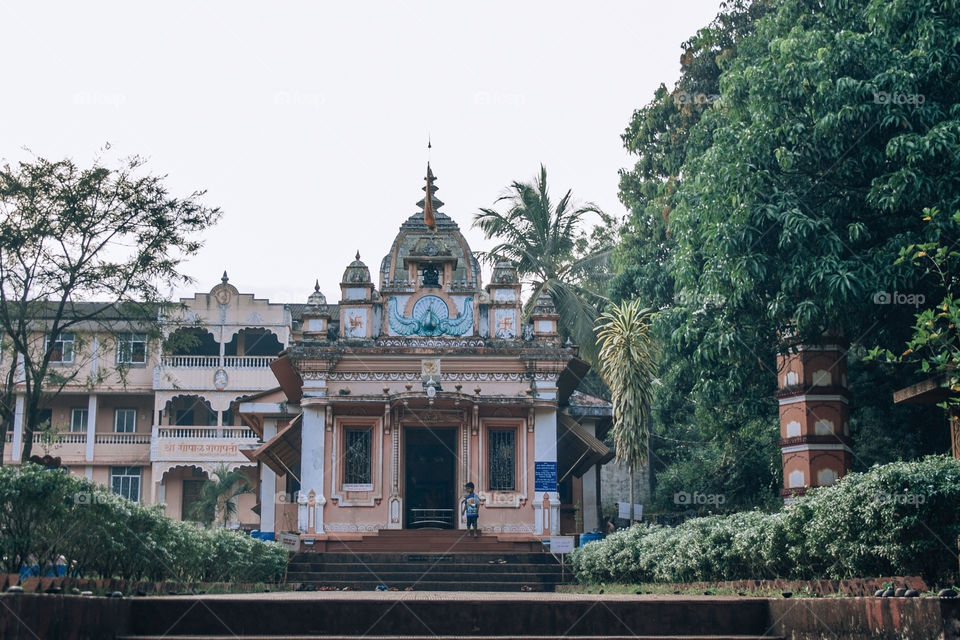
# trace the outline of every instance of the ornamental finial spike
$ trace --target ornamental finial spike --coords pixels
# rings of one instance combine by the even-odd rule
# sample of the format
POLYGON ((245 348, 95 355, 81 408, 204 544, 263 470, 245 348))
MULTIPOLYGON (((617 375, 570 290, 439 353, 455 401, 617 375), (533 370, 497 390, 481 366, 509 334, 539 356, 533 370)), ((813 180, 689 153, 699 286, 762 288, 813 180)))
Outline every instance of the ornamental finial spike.
POLYGON ((358 262, 360 259, 360 255, 359 250, 357 250, 355 258, 358 262))
POLYGON ((221 281, 223 284, 227 284, 227 283, 229 279, 227 273, 225 269, 222 276, 221 281))

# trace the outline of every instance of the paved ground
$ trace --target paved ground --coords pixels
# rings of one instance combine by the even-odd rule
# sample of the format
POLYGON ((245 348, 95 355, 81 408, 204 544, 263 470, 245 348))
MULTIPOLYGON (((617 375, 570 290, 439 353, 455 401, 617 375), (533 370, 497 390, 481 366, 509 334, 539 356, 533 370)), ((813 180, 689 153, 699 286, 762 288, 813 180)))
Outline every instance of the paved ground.
MULTIPOLYGON (((267 600, 309 600, 322 601, 326 600, 383 601, 466 601, 470 602, 567 601, 587 602, 632 601, 672 601, 679 602, 697 600, 705 601, 754 602, 759 598, 730 596, 662 595, 542 593, 544 592, 459 592, 437 591, 387 591, 383 592, 371 591, 315 591, 311 592, 289 591, 278 591, 268 593, 218 594, 159 596, 158 599, 178 599, 230 600, 260 602, 267 600)), ((148 596, 135 598, 139 600, 152 598, 148 596)))

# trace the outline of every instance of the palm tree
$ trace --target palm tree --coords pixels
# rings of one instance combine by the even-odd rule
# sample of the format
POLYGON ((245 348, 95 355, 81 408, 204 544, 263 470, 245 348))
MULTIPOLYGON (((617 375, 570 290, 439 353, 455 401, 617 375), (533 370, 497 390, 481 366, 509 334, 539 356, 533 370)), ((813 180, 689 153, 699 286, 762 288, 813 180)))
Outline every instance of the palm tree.
POLYGON ((214 469, 213 475, 217 478, 208 480, 201 489, 198 501, 191 507, 191 516, 204 523, 209 525, 217 521, 221 526, 225 527, 230 518, 238 513, 235 499, 242 494, 252 493, 247 476, 238 470, 229 471, 225 464, 221 463, 214 469))
POLYGON ((605 224, 613 221, 591 202, 576 206, 569 191, 554 205, 548 193, 546 168, 541 164, 539 176, 531 183, 513 182, 507 194, 499 198, 495 203, 508 202, 508 209, 502 213, 494 209, 481 208, 474 218, 474 226, 480 228, 487 239, 496 238, 500 242, 488 252, 478 252, 478 256, 492 264, 502 259, 514 262, 520 277, 534 289, 523 311, 528 317, 542 292, 550 295, 560 316, 561 331, 578 344, 585 359, 592 363, 596 362, 596 343, 594 325, 600 309, 607 300, 599 293, 601 281, 607 277, 612 243, 610 234, 596 234, 590 239, 579 226, 588 213, 597 213, 605 224))
POLYGON ((656 348, 650 332, 651 311, 642 308, 639 298, 610 306, 600 317, 597 324, 597 342, 599 346, 600 375, 611 391, 613 406, 613 434, 617 457, 628 465, 630 485, 631 524, 635 521, 634 506, 634 470, 649 460, 650 420, 656 364, 656 348))

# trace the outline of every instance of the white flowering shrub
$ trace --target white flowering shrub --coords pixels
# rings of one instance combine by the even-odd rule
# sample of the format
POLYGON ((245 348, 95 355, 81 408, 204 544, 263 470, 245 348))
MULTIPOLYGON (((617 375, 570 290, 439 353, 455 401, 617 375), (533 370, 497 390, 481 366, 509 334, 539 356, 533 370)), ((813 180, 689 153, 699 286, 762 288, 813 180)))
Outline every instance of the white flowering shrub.
POLYGON ((580 582, 688 582, 787 577, 801 579, 868 577, 887 575, 922 575, 930 584, 952 580, 956 569, 955 545, 960 531, 960 461, 941 456, 932 456, 919 461, 876 466, 865 473, 850 473, 834 486, 815 490, 774 514, 753 511, 691 519, 674 528, 639 524, 576 550, 570 558, 580 582))

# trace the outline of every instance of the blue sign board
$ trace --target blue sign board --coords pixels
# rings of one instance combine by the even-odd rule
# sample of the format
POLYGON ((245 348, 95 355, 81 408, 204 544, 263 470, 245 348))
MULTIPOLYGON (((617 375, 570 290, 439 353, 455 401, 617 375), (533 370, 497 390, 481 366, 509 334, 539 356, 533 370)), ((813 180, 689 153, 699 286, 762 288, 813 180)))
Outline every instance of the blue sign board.
POLYGON ((552 461, 547 462, 535 462, 535 491, 540 492, 557 492, 557 463, 552 461))

